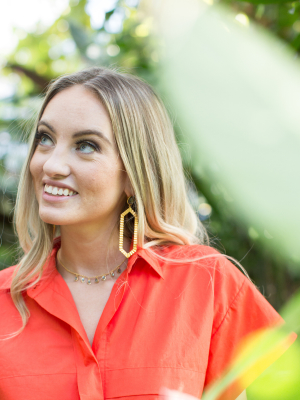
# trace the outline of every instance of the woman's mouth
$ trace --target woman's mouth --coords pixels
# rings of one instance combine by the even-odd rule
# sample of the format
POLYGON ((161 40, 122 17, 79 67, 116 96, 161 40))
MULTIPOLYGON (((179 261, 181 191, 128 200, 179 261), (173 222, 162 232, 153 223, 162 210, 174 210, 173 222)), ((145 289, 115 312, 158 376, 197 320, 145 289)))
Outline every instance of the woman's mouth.
POLYGON ((79 194, 75 191, 73 191, 67 188, 58 187, 45 184, 44 187, 44 192, 54 196, 73 196, 77 194, 79 194))

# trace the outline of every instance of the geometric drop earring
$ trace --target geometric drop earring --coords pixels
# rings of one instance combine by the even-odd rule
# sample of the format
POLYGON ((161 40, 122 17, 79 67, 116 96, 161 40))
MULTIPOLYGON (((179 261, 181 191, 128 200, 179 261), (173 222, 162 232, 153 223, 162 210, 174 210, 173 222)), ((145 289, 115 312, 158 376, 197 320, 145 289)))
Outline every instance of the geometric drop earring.
POLYGON ((119 242, 119 249, 121 253, 125 255, 126 258, 128 258, 137 251, 137 236, 138 222, 138 218, 137 214, 131 207, 135 200, 133 196, 132 196, 127 199, 127 203, 129 207, 120 215, 120 221, 119 242), (131 213, 134 217, 134 231, 133 242, 133 246, 132 250, 128 253, 123 249, 124 233, 124 217, 129 213, 131 213))

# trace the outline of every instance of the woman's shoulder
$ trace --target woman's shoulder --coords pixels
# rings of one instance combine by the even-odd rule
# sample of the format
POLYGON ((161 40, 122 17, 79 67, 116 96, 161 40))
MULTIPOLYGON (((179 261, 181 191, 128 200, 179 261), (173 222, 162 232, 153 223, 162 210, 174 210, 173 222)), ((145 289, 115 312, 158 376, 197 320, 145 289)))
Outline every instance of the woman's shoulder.
MULTIPOLYGON (((234 258, 222 253, 213 247, 211 246, 200 244, 194 244, 192 245, 172 245, 165 247, 161 254, 166 260, 161 262, 163 269, 173 268, 177 266, 182 266, 185 274, 190 273, 195 275, 198 280, 202 281, 207 275, 216 292, 224 291, 227 295, 230 291, 234 295, 246 282, 246 285, 254 286, 251 282, 245 269, 234 258)), ((179 273, 180 268, 177 268, 179 273)))
POLYGON ((200 261, 202 266, 206 264, 210 266, 215 265, 218 269, 222 268, 235 270, 237 268, 232 264, 235 263, 234 258, 222 253, 213 247, 208 245, 200 244, 194 244, 190 245, 171 245, 162 247, 159 252, 162 256, 167 258, 171 260, 177 261, 182 260, 185 264, 189 264, 193 265, 194 263, 199 264, 200 261))
POLYGON ((214 281, 218 284, 234 281, 238 286, 246 279, 247 273, 239 263, 234 258, 222 253, 213 247, 208 245, 200 244, 182 245, 170 244, 150 249, 155 253, 152 258, 157 258, 162 269, 167 270, 176 268, 178 274, 182 268, 184 274, 193 273, 197 270, 197 278, 202 279, 203 273, 208 274, 211 282, 214 281))
POLYGON ((245 283, 249 284, 254 287, 247 272, 243 266, 233 257, 229 255, 222 253, 218 250, 213 247, 205 245, 197 245, 193 246, 189 246, 188 254, 193 254, 198 255, 202 265, 209 267, 213 271, 215 284, 219 286, 227 286, 227 291, 230 287, 235 290, 241 288, 245 283))
POLYGON ((157 248, 158 251, 162 253, 166 256, 174 257, 174 259, 177 255, 179 259, 180 255, 183 258, 187 258, 189 256, 194 257, 217 254, 221 255, 221 253, 217 250, 209 245, 199 244, 182 245, 176 244, 168 244, 170 245, 165 245, 157 248))
POLYGON ((262 324, 271 325, 277 323, 282 320, 251 280, 246 270, 235 258, 220 252, 213 247, 201 245, 188 246, 187 254, 198 255, 202 263, 198 266, 208 267, 206 269, 210 271, 211 280, 213 291, 215 315, 214 325, 219 328, 223 322, 232 320, 238 321, 242 324, 259 328, 262 324))

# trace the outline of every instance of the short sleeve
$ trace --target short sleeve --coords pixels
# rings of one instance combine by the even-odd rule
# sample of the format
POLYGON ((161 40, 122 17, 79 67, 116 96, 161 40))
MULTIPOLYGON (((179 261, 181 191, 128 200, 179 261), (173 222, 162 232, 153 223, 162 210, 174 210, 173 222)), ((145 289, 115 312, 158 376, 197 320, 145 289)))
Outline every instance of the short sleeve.
POLYGON ((221 376, 228 367, 235 353, 237 347, 241 340, 254 331, 280 324, 284 321, 258 290, 252 282, 230 262, 224 256, 216 262, 214 289, 214 319, 206 377, 205 388, 221 376))

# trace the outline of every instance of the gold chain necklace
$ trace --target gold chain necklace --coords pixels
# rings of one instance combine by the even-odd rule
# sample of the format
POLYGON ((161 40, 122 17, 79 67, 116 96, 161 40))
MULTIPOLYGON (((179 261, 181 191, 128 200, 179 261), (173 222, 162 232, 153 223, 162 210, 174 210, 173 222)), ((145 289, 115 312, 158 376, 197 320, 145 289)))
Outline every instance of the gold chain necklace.
POLYGON ((116 272, 120 274, 122 271, 120 267, 125 262, 127 258, 124 259, 116 268, 105 274, 90 277, 80 274, 74 272, 70 270, 66 267, 64 266, 59 257, 57 253, 57 257, 59 262, 64 269, 68 272, 74 275, 75 275, 75 282, 79 281, 79 280, 83 283, 86 281, 89 286, 92 282, 93 279, 95 284, 100 282, 100 280, 105 281, 108 275, 109 276, 114 277, 116 272))

